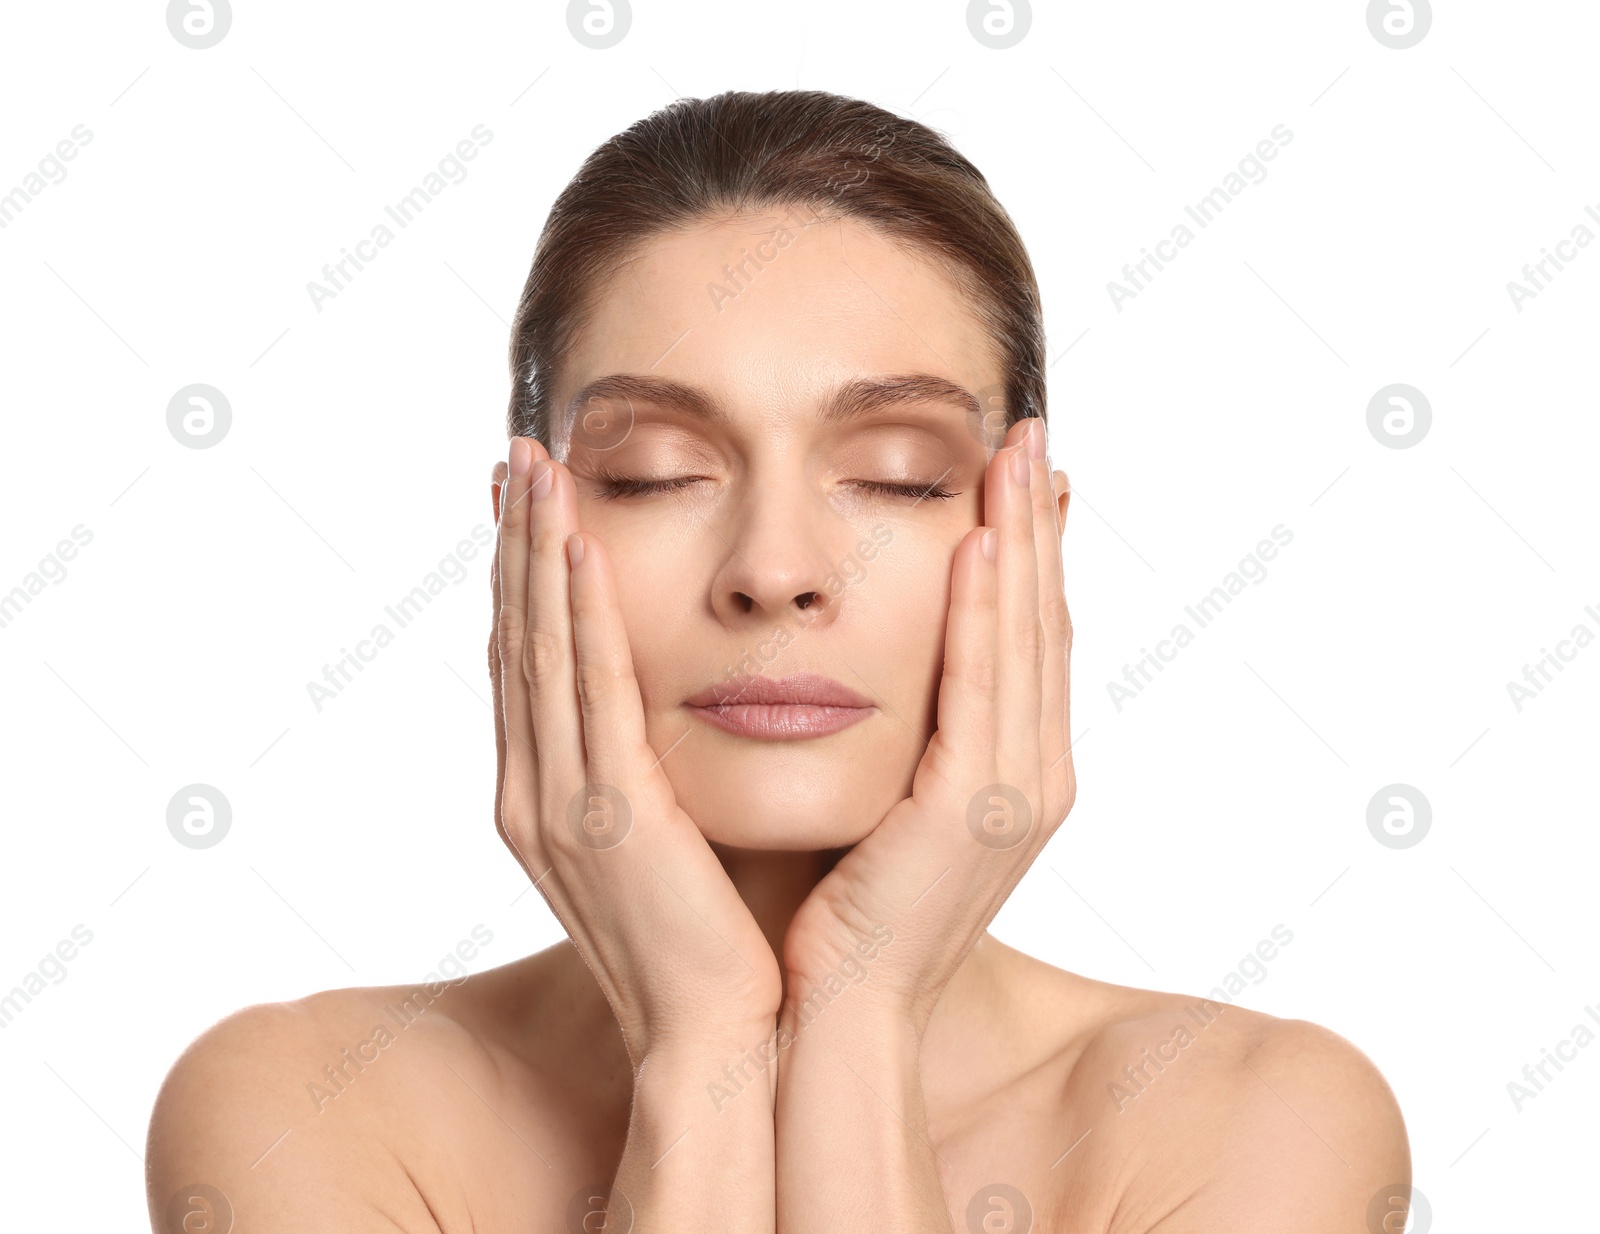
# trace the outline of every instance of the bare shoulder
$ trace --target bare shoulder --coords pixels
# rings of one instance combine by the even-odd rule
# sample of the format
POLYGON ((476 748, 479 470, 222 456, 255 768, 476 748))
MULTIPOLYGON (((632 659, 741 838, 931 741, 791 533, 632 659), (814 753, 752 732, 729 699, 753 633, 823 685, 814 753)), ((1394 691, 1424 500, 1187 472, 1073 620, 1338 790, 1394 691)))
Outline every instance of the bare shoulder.
POLYGON ((434 1176, 450 1167, 455 1148, 486 1139, 481 1119, 471 1119, 469 1091, 495 1093, 499 1087, 497 1060, 451 1004, 463 1001, 456 983, 441 979, 404 987, 351 988, 317 993, 295 1001, 257 1004, 233 1013, 202 1033, 175 1062, 162 1085, 150 1120, 146 1159, 147 1197, 154 1231, 230 1227, 275 1231, 323 1230, 432 1232, 457 1226, 447 1209, 461 1189, 435 1185, 434 1176))
POLYGON ((1402 1114, 1391 1088, 1372 1061, 1349 1040, 1314 1022, 1276 1017, 1213 999, 1106 986, 1109 1013, 1074 1047, 1064 1120, 1094 1127, 1101 1151, 1115 1161, 1116 1193, 1104 1227, 1116 1234, 1186 1234, 1226 1227, 1238 1234, 1292 1228, 1314 1232, 1367 1228, 1370 1206, 1410 1182, 1410 1155, 1402 1114))

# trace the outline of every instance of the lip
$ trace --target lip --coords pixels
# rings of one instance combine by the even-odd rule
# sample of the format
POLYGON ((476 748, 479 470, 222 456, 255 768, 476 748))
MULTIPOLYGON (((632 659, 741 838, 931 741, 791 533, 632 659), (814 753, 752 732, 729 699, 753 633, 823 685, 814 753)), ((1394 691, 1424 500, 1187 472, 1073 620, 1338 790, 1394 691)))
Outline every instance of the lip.
POLYGON ((870 700, 833 679, 812 673, 799 673, 780 679, 744 673, 717 683, 687 698, 684 704, 710 724, 736 735, 768 740, 795 740, 834 733, 861 721, 877 710, 870 700))

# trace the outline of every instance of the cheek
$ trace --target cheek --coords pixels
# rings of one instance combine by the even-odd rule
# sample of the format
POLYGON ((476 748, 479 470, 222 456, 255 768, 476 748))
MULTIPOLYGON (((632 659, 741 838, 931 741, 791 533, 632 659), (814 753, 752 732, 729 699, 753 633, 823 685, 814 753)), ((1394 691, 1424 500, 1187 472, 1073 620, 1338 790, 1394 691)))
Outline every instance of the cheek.
POLYGON ((682 696, 706 683, 690 680, 716 668, 705 664, 695 635, 709 632, 702 563, 693 561, 689 552, 644 529, 600 525, 580 517, 580 523, 604 542, 610 557, 619 608, 642 701, 647 712, 656 707, 675 708, 682 696))
POLYGON ((914 537, 902 528, 874 561, 861 563, 866 576, 861 587, 851 589, 842 597, 847 623, 875 648, 892 647, 894 652, 876 660, 884 680, 883 691, 893 690, 897 705, 907 709, 903 714, 935 715, 939 680, 943 672, 944 644, 950 594, 950 570, 954 549, 933 537, 914 537), (856 592, 856 611, 850 612, 852 592, 856 592))

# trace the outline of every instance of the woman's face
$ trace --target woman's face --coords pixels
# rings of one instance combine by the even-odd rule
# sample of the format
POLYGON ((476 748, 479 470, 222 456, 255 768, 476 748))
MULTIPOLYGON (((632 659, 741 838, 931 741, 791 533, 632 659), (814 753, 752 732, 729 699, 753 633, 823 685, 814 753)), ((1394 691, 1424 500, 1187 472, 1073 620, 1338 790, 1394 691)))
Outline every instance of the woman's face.
POLYGON ((576 484, 580 526, 598 536, 611 556, 651 744, 683 808, 711 842, 751 849, 816 850, 855 844, 910 790, 913 773, 934 730, 953 555, 962 536, 982 521, 982 476, 993 447, 1000 357, 969 303, 949 277, 853 219, 826 222, 795 212, 704 223, 653 239, 604 288, 553 393, 551 453, 568 465, 576 484), (799 672, 829 677, 871 705, 835 731, 781 739, 733 731, 685 700, 715 686, 725 698, 754 696, 740 674, 781 680, 799 672), (645 492, 617 481, 671 481, 670 490, 645 492))

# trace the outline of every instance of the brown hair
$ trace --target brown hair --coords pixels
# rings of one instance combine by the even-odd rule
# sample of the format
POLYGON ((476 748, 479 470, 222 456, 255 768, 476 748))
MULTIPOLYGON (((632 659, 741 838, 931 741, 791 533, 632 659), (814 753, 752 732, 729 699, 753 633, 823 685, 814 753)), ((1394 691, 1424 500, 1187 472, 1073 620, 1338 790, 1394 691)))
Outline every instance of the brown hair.
MULTIPOLYGON (((508 432, 550 443, 552 393, 559 365, 570 352, 597 289, 650 237, 719 213, 802 206, 825 218, 855 217, 933 257, 973 299, 1001 355, 1004 426, 1045 411, 1045 345, 1037 281, 1016 227, 976 167, 931 128, 863 101, 821 91, 725 92, 708 99, 682 98, 639 121, 594 150, 554 203, 540 237, 512 327, 508 432)), ((981 436, 993 447, 1004 438, 990 405, 981 436)))

